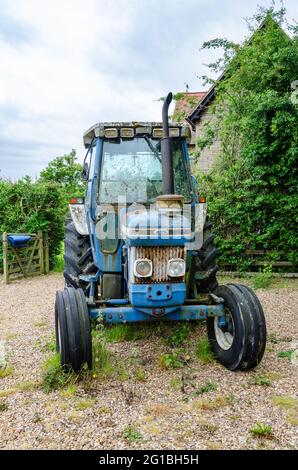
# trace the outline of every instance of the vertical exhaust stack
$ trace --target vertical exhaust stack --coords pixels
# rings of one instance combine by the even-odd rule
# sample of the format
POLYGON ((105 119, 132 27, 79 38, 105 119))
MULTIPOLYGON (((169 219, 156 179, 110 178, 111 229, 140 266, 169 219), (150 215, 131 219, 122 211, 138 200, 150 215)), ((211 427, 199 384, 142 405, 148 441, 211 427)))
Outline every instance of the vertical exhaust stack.
POLYGON ((163 104, 162 112, 162 116, 163 136, 161 143, 162 163, 163 192, 164 195, 174 194, 174 185, 173 162, 173 154, 172 150, 171 139, 169 135, 169 131, 168 112, 170 104, 172 100, 172 93, 170 92, 167 96, 163 104))
POLYGON ((172 98, 172 93, 170 92, 165 99, 162 110, 162 115, 163 137, 161 141, 162 167, 163 193, 162 195, 156 198, 157 209, 174 211, 182 209, 184 199, 183 196, 175 194, 174 185, 173 155, 172 142, 169 133, 168 111, 172 98))

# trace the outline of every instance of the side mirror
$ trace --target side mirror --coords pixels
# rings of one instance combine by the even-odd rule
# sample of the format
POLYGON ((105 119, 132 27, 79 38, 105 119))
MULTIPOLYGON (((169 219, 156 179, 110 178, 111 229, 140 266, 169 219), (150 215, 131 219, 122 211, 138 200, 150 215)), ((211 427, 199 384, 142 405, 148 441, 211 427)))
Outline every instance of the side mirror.
POLYGON ((89 176, 89 167, 87 162, 84 162, 83 166, 83 170, 82 173, 85 180, 87 181, 89 176))

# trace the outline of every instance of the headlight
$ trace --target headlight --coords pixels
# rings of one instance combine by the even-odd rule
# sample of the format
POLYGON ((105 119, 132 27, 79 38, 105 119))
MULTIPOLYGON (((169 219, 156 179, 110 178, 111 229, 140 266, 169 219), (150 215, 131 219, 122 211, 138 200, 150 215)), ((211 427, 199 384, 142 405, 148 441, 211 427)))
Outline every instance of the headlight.
POLYGON ((148 259, 136 259, 134 263, 134 275, 137 277, 148 277, 152 276, 152 269, 153 271, 152 265, 152 261, 148 259))
POLYGON ((167 275, 171 277, 179 277, 184 276, 185 272, 185 263, 183 259, 178 258, 176 259, 171 259, 168 261, 167 270, 167 275))

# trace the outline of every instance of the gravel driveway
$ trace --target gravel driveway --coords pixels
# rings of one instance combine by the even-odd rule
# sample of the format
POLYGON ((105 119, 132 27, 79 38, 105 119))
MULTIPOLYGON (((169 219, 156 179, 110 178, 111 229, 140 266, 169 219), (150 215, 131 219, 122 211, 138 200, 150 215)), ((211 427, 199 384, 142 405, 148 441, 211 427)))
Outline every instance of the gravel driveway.
MULTIPOLYGON (((63 278, 59 273, 18 281, 6 286, 0 278, 0 361, 5 354, 8 362, 7 376, 0 377, 0 449, 242 449, 266 448, 271 449, 294 449, 298 447, 298 374, 297 355, 287 352, 298 348, 298 295, 297 282, 288 283, 288 287, 257 290, 265 311, 269 337, 266 353, 260 366, 253 373, 230 372, 215 362, 204 364, 194 355, 183 369, 165 369, 161 367, 159 357, 170 350, 161 331, 155 324, 152 335, 146 339, 108 344, 115 365, 121 364, 122 373, 101 378, 95 376, 87 383, 82 382, 71 388, 45 393, 41 385, 42 367, 46 359, 52 355, 49 345, 53 340, 54 323, 53 307, 56 290, 63 288, 63 278), (271 426, 270 431, 258 437, 252 433, 258 422, 263 426, 271 426)), ((205 325, 192 325, 188 345, 190 351, 205 334, 205 325)))

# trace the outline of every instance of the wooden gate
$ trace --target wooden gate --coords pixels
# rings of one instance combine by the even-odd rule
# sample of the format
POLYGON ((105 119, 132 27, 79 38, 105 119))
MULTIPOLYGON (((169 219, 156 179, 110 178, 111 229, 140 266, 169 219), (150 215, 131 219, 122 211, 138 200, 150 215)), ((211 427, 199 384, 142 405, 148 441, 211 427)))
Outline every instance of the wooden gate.
POLYGON ((49 273, 49 253, 47 237, 40 231, 32 234, 9 233, 3 232, 3 257, 4 279, 6 284, 15 279, 44 274, 49 273), (30 236, 30 240, 23 247, 12 246, 9 242, 8 236, 21 236, 30 236))

